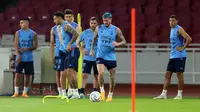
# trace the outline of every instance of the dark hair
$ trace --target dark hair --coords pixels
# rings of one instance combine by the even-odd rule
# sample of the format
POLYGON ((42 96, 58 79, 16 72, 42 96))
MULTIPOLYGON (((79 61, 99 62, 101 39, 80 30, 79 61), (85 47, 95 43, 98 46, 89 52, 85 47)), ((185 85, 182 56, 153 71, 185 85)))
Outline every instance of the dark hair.
POLYGON ((71 9, 67 9, 63 12, 66 14, 69 14, 74 15, 74 13, 71 9))
POLYGON ((28 18, 23 18, 19 20, 28 21, 30 23, 31 22, 30 18, 26 17, 28 18))
POLYGON ((171 15, 170 18, 173 18, 177 20, 177 19, 176 15, 171 15))
POLYGON ((102 17, 105 18, 112 18, 112 14, 108 12, 107 12, 105 13, 104 13, 102 17))
POLYGON ((92 21, 96 20, 98 23, 98 19, 96 17, 92 17, 91 16, 90 21, 92 21))
POLYGON ((64 13, 60 11, 58 11, 54 13, 54 16, 59 17, 61 17, 64 21, 64 13))

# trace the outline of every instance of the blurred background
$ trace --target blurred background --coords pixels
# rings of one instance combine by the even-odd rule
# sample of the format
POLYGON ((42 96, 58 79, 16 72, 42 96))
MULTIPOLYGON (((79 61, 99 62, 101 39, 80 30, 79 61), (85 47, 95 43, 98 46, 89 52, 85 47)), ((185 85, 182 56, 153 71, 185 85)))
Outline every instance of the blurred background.
MULTIPOLYGON (((200 69, 198 68, 200 65, 199 54, 200 48, 199 40, 200 32, 199 33, 200 26, 200 0, 8 0, 0 2, 1 6, 0 11, 0 46, 1 44, 0 53, 0 63, 6 63, 0 65, 0 69, 2 70, 2 74, 10 73, 9 70, 9 61, 7 58, 13 51, 13 44, 14 34, 19 28, 19 18, 30 17, 32 21, 29 27, 37 32, 39 40, 39 47, 35 52, 35 73, 36 71, 34 82, 37 87, 42 88, 40 84, 46 85, 50 88, 52 88, 56 85, 48 86, 55 83, 55 71, 53 71, 49 55, 49 42, 50 38, 49 33, 50 29, 54 26, 52 14, 57 11, 63 11, 68 8, 73 10, 75 13, 75 23, 77 19, 76 14, 81 13, 81 26, 83 30, 89 28, 88 21, 91 16, 97 16, 102 24, 101 17, 104 12, 111 12, 113 15, 113 24, 119 27, 122 31, 128 43, 126 47, 116 49, 118 61, 117 76, 117 83, 122 85, 120 86, 125 89, 123 93, 126 95, 130 95, 131 87, 130 89, 131 79, 130 81, 131 73, 131 43, 131 7, 136 9, 136 52, 137 60, 136 58, 137 89, 138 95, 150 94, 142 91, 146 89, 153 88, 156 90, 150 90, 155 92, 161 89, 160 83, 162 85, 164 78, 164 74, 168 60, 170 48, 169 39, 169 16, 173 14, 177 15, 179 23, 193 39, 193 43, 187 48, 188 54, 185 77, 185 82, 188 84, 200 84, 200 69), (151 86, 155 85, 155 84, 159 86, 155 88, 151 86)), ((172 81, 173 84, 177 84, 175 77, 172 81)), ((92 83, 92 77, 91 76, 88 83, 92 83)), ((107 77, 105 83, 108 83, 107 77)), ((115 89, 119 91, 123 89, 115 89)))

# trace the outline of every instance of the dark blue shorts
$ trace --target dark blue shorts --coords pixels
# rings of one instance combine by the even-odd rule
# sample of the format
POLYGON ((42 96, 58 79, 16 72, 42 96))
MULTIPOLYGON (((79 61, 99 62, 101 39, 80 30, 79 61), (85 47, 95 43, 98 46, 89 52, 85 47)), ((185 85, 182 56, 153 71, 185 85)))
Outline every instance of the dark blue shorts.
POLYGON ((167 71, 173 72, 177 73, 175 72, 184 72, 185 70, 185 68, 186 58, 176 58, 172 59, 169 59, 168 66, 167 67, 167 71))
POLYGON ((112 69, 117 67, 117 62, 115 61, 105 60, 102 58, 97 58, 96 62, 98 63, 96 64, 104 64, 104 65, 107 69, 108 70, 112 69))
POLYGON ((16 64, 16 67, 15 72, 18 73, 22 74, 23 70, 24 70, 25 75, 34 75, 34 66, 33 62, 21 62, 18 64, 16 64))
POLYGON ((96 75, 98 75, 98 73, 96 61, 90 61, 84 60, 83 63, 83 73, 91 74, 91 71, 93 67, 93 73, 96 75))
POLYGON ((73 48, 69 54, 71 55, 68 55, 65 59, 65 69, 70 68, 74 69, 77 73, 78 71, 78 62, 80 54, 79 48, 74 48, 74 50, 73 48))
POLYGON ((78 62, 80 54, 79 48, 74 48, 76 49, 73 49, 69 52, 65 53, 61 51, 59 52, 61 59, 61 63, 62 61, 61 66, 61 68, 64 72, 64 69, 72 68, 73 69, 77 72, 78 72, 78 62))
POLYGON ((55 57, 54 69, 57 71, 61 71, 61 67, 62 61, 61 57, 55 57))
POLYGON ((61 61, 60 66, 60 71, 64 71, 65 67, 64 68, 65 59, 67 55, 67 54, 61 51, 59 51, 59 57, 61 61))

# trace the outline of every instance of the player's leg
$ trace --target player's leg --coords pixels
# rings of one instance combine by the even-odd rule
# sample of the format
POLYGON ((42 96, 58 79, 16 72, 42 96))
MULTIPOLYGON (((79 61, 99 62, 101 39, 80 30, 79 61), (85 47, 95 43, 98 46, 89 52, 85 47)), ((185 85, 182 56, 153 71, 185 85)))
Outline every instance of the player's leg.
POLYGON ((61 70, 60 67, 62 62, 60 61, 62 61, 60 57, 55 57, 55 63, 54 68, 56 71, 56 78, 57 90, 59 94, 59 96, 62 96, 61 81, 60 83, 61 74, 61 70))
POLYGON ((93 82, 93 91, 98 91, 97 87, 98 89, 98 74, 97 65, 95 61, 93 64, 93 71, 94 75, 93 82))
POLYGON ((174 64, 174 59, 170 59, 168 63, 167 70, 167 72, 165 73, 165 77, 162 93, 158 96, 153 98, 156 99, 167 99, 167 91, 171 81, 171 77, 174 71, 175 71, 174 64))
POLYGON ((28 97, 27 92, 28 92, 29 84, 30 80, 29 82, 30 76, 31 75, 35 74, 34 73, 34 67, 33 62, 23 62, 25 63, 25 67, 24 71, 25 69, 24 80, 24 90, 22 96, 24 97, 28 97))
POLYGON ((105 100, 105 96, 104 83, 104 66, 105 60, 104 60, 101 58, 97 58, 97 64, 98 74, 99 72, 98 77, 98 81, 100 89, 101 95, 101 100, 105 100))
POLYGON ((73 76, 70 81, 71 81, 70 87, 72 88, 73 94, 72 98, 76 98, 74 99, 80 98, 79 92, 78 89, 78 82, 77 78, 78 66, 78 62, 80 54, 80 52, 78 48, 75 48, 75 49, 71 51, 71 53, 69 57, 70 57, 68 63, 69 61, 68 65, 68 69, 69 67, 71 71, 72 70, 70 73, 71 74, 72 72, 72 76, 73 76))
POLYGON ((12 97, 16 97, 19 96, 19 90, 20 76, 21 75, 23 68, 23 64, 25 63, 21 62, 20 63, 16 65, 15 75, 14 82, 14 93, 12 97))
POLYGON ((177 58, 175 61, 176 68, 176 72, 178 80, 178 93, 176 97, 173 99, 182 99, 182 94, 184 83, 184 78, 183 74, 185 69, 185 64, 186 58, 177 58))
POLYGON ((60 68, 60 72, 61 70, 60 75, 60 81, 62 92, 61 96, 62 94, 62 98, 66 97, 66 79, 67 75, 66 77, 67 73, 66 74, 67 71, 65 69, 65 64, 66 62, 65 57, 66 59, 66 54, 61 51, 59 51, 60 59, 61 59, 60 68))
POLYGON ((107 102, 108 102, 112 101, 112 97, 113 95, 116 82, 115 80, 116 80, 115 76, 116 78, 116 72, 117 62, 115 61, 107 61, 107 62, 106 66, 109 72, 109 93, 107 98, 107 102))
POLYGON ((84 60, 83 63, 83 68, 82 81, 82 86, 80 92, 80 98, 85 98, 85 90, 87 83, 88 75, 92 73, 91 72, 92 66, 90 61, 84 60))

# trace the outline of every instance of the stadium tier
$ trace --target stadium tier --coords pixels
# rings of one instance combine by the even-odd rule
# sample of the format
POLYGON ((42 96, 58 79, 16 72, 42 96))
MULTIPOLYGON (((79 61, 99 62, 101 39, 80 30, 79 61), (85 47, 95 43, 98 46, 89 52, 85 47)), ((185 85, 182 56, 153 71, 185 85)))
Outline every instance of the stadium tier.
MULTIPOLYGON (((5 12, 0 14, 0 24, 1 22, 0 30, 0 34, 14 34, 19 27, 19 18, 26 17, 31 17, 32 21, 31 28, 35 30, 39 34, 45 34, 47 43, 49 40, 49 33, 50 29, 54 24, 52 18, 53 13, 58 10, 63 11, 67 8, 71 8, 76 14, 80 11, 82 18, 82 25, 83 29, 88 28, 88 19, 92 16, 97 16, 100 20, 102 14, 107 11, 112 13, 114 18, 113 23, 114 24, 121 28, 128 42, 130 42, 130 12, 131 8, 136 8, 137 17, 137 43, 169 43, 168 35, 169 31, 168 19, 171 14, 176 14, 179 20, 179 24, 192 36, 194 41, 198 42, 199 34, 198 30, 200 26, 198 25, 200 17, 199 13, 200 11, 200 0, 139 0, 103 0, 99 1, 95 0, 78 0, 70 1, 70 5, 66 3, 70 0, 59 0, 55 2, 50 0, 19 0, 17 5, 8 7, 5 12)), ((76 16, 75 19, 76 22, 76 16)))

